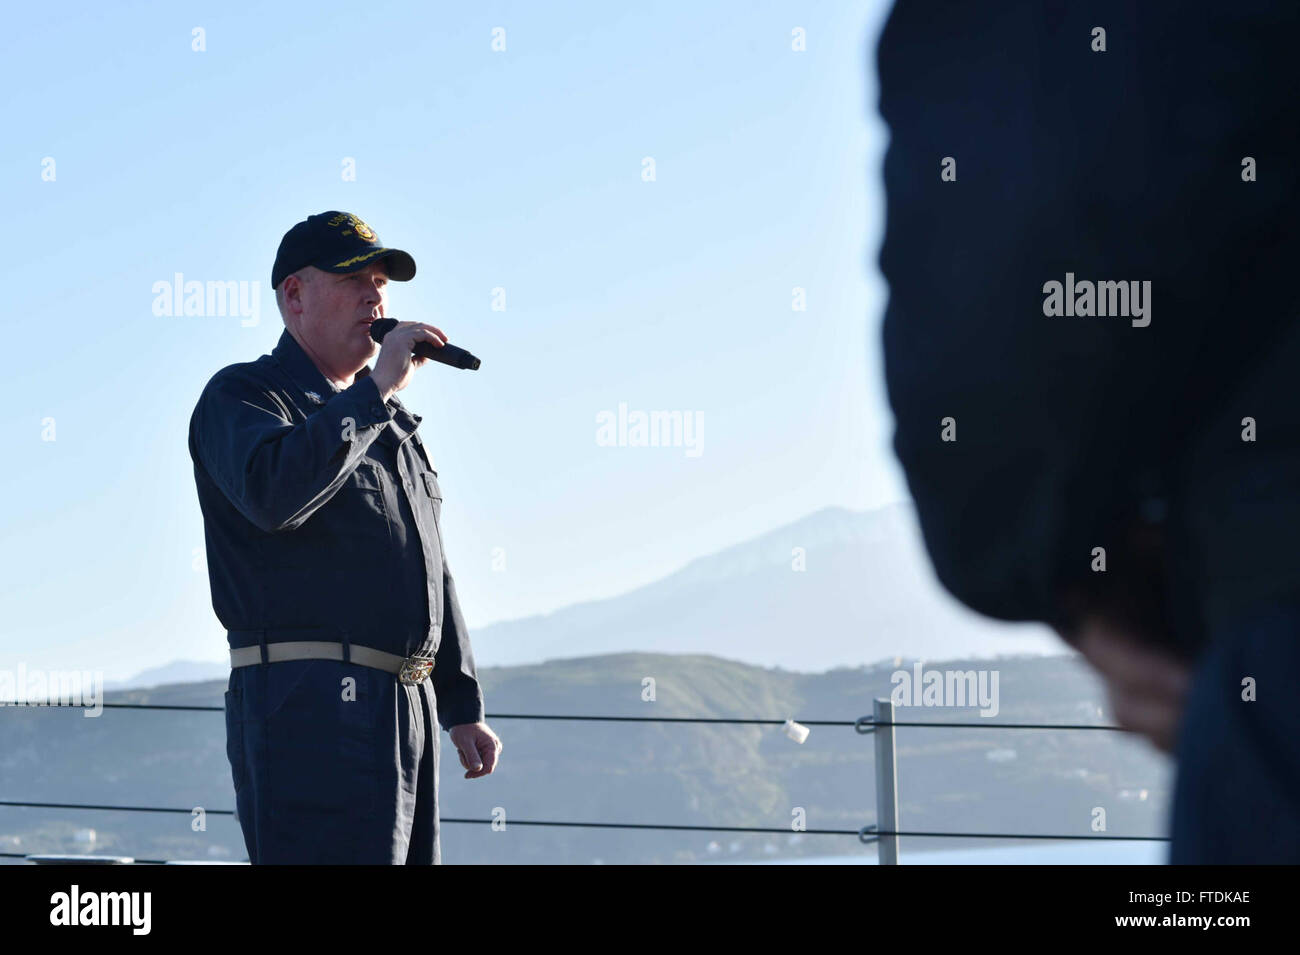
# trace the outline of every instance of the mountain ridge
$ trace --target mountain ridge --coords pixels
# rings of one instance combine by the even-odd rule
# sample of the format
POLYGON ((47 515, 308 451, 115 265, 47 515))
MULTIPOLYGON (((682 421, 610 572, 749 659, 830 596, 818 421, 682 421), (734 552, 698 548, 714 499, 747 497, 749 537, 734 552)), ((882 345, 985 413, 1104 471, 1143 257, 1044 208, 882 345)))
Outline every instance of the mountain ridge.
MULTIPOLYGON (((552 611, 471 628, 471 642, 478 665, 522 665, 615 652, 698 653, 806 673, 903 657, 913 660, 974 654, 987 659, 1026 652, 1040 654, 1060 653, 1065 647, 1047 627, 987 620, 962 607, 937 583, 924 550, 911 503, 901 502, 862 512, 832 505, 690 561, 658 579, 613 596, 578 602, 552 611)), ((180 673, 191 679, 224 677, 228 665, 219 662, 175 661, 106 685, 114 690, 160 684, 180 673)))

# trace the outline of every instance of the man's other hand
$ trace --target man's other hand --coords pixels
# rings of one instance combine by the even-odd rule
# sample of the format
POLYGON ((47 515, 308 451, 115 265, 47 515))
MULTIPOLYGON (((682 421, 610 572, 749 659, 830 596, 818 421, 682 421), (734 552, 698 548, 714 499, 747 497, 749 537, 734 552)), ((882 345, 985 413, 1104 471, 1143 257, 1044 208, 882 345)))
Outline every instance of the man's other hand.
POLYGON ((1161 751, 1172 754, 1176 745, 1183 709, 1191 678, 1190 667, 1185 661, 1148 646, 1111 620, 1094 615, 1084 617, 1072 643, 1105 681, 1110 704, 1119 725, 1144 736, 1161 751))
POLYGON ((503 746, 501 741, 485 722, 456 725, 448 729, 449 735, 457 749, 462 766, 467 770, 464 778, 469 779, 487 775, 493 772, 496 767, 503 746))

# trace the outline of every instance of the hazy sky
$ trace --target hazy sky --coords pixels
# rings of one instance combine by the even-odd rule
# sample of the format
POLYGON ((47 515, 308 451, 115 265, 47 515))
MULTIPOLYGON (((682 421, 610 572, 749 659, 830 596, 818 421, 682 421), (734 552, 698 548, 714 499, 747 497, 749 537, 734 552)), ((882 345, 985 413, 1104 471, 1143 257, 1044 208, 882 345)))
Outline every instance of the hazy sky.
POLYGON ((873 2, 258 4, 233 12, 224 5, 137 3, 86 6, 70 19, 28 4, 9 8, 0 42, 5 124, 0 159, 4 195, 5 331, 16 352, 1 385, 7 466, 0 470, 0 666, 101 669, 109 680, 178 658, 223 660, 227 644, 211 607, 186 426, 201 387, 217 368, 269 352, 283 330, 268 278, 279 238, 296 220, 329 208, 354 212, 419 263, 415 281, 391 286, 390 315, 433 323, 484 360, 478 373, 426 366, 399 398, 418 414, 443 487, 446 549, 470 627, 618 593, 660 577, 690 560, 833 504, 864 509, 907 498, 891 453, 877 342, 885 292, 875 263, 882 229, 879 173, 885 135, 875 111, 874 46, 887 5, 873 2), (623 403, 629 411, 680 411, 700 423, 698 457, 683 447, 601 446, 596 419, 623 403), (257 307, 242 315, 157 315, 155 283, 239 282, 257 307), (806 31, 806 52, 791 50, 795 27, 806 31), (793 309, 796 287, 806 290, 806 311, 793 309))

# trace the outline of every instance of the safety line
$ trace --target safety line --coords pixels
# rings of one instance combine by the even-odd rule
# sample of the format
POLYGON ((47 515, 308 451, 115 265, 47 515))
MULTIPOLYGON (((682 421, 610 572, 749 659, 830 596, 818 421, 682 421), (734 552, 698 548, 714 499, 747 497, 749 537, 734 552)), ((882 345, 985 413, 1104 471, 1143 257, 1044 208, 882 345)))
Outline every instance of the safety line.
MULTIPOLYGON (((1131 732, 1124 727, 1102 724, 1016 723, 977 721, 946 722, 928 721, 877 721, 869 716, 856 720, 831 720, 797 719, 793 721, 805 726, 888 726, 991 729, 1095 730, 1131 732)), ((782 726, 786 723, 786 719, 626 716, 496 713, 487 713, 484 719, 555 720, 633 722, 684 723, 782 726)), ((224 706, 100 703, 100 707, 106 709, 123 709, 224 712, 224 706)), ((27 703, 24 707, 55 708, 90 708, 83 704, 64 706, 27 703)), ((0 701, 0 706, 17 707, 16 703, 0 701)))

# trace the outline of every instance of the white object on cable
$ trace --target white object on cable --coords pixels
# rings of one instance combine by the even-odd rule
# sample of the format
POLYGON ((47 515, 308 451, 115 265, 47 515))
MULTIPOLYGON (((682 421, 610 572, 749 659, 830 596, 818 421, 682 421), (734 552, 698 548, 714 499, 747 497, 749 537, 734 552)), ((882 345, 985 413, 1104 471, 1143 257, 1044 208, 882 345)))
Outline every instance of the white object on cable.
POLYGON ((787 719, 783 727, 786 734, 789 738, 800 744, 804 743, 810 732, 809 728, 798 723, 791 719, 787 719))

